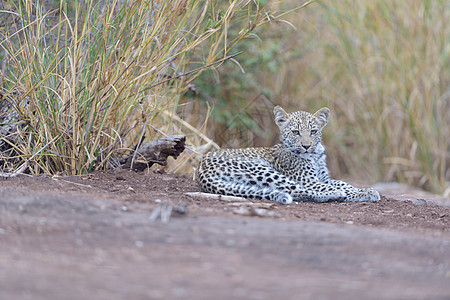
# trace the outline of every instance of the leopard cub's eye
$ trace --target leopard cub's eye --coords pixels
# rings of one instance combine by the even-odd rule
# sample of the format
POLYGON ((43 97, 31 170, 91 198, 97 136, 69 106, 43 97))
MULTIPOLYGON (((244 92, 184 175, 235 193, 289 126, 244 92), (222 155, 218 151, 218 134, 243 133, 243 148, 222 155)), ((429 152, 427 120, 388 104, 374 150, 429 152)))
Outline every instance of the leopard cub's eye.
POLYGON ((311 130, 311 135, 313 135, 317 133, 317 130, 313 129, 315 130, 311 130))
POLYGON ((291 132, 295 135, 300 135, 300 132, 298 130, 294 130, 291 132))

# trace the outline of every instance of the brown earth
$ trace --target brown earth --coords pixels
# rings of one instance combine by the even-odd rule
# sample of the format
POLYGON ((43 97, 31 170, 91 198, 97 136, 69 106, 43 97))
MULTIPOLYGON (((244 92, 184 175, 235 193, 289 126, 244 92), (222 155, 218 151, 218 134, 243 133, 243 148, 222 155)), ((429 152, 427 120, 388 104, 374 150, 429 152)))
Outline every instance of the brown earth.
POLYGON ((248 204, 190 197, 183 193, 198 190, 196 184, 188 178, 150 172, 138 173, 121 170, 95 173, 89 176, 54 177, 22 175, 14 178, 0 179, 0 299, 275 299, 450 299, 450 208, 422 196, 392 194, 377 203, 297 203, 285 206, 267 201, 254 202, 265 207, 250 210, 248 204), (166 202, 181 213, 173 215, 168 223, 150 219, 152 212, 166 202))

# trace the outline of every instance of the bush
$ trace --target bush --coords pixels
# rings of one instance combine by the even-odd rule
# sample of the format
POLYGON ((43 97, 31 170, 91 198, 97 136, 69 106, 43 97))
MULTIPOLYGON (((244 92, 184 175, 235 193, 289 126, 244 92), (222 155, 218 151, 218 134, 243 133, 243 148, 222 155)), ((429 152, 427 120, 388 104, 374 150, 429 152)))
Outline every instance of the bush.
POLYGON ((41 1, 22 0, 4 4, 0 26, 2 30, 0 49, 2 68, 0 92, 4 95, 3 100, 18 116, 15 121, 1 124, 16 126, 16 131, 0 138, 4 145, 0 162, 3 168, 14 169, 20 162, 33 158, 32 173, 53 173, 80 174, 101 168, 116 167, 120 158, 145 138, 154 136, 152 125, 162 124, 165 120, 160 116, 170 116, 178 105, 179 96, 189 89, 191 82, 204 71, 231 57, 234 46, 264 21, 267 13, 254 1, 230 1, 226 2, 189 0, 169 1, 116 0, 106 1, 41 1), (235 29, 232 35, 227 31, 231 25, 235 29))

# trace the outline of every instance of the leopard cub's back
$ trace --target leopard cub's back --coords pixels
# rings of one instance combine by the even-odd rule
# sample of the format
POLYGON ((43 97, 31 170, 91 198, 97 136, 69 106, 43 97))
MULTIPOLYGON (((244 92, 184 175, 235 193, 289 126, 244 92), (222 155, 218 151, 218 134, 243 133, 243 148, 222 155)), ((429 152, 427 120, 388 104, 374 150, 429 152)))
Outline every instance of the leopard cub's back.
POLYGON ((248 183, 250 178, 262 170, 270 169, 271 165, 267 158, 271 156, 271 148, 259 148, 226 149, 207 153, 200 163, 197 169, 197 173, 196 177, 198 182, 206 191, 211 192, 212 189, 208 182, 212 182, 215 177, 219 177, 236 183, 248 183))

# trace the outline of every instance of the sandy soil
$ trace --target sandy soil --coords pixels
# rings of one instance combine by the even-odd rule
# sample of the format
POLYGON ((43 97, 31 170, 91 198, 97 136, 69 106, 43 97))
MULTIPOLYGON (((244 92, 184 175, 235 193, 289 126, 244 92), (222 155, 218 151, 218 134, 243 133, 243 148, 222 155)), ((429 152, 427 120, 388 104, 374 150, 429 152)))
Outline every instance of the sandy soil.
POLYGON ((423 196, 389 194, 378 203, 298 203, 286 206, 266 201, 255 202, 257 207, 237 202, 228 202, 190 197, 183 193, 198 190, 196 184, 188 178, 150 172, 111 171, 76 177, 30 177, 25 175, 0 180, 0 299, 298 299, 450 299, 450 207, 436 204, 423 196), (163 202, 177 210, 167 223, 149 217, 163 202))

